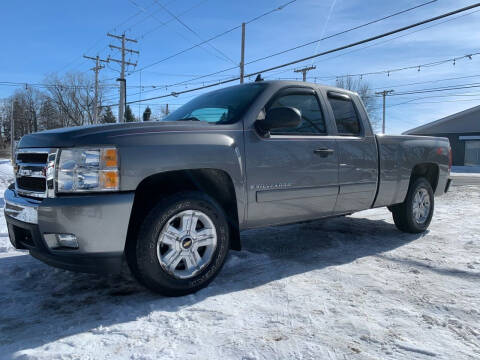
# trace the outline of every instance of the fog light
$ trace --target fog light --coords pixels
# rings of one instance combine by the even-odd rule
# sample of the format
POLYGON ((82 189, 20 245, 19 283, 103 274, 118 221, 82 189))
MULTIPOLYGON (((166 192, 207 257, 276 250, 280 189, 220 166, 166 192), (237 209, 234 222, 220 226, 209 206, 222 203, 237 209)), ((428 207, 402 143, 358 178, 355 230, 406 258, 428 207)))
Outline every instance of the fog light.
POLYGON ((75 235, 71 234, 44 234, 44 237, 47 244, 50 249, 66 248, 73 249, 78 249, 79 247, 78 242, 75 235))

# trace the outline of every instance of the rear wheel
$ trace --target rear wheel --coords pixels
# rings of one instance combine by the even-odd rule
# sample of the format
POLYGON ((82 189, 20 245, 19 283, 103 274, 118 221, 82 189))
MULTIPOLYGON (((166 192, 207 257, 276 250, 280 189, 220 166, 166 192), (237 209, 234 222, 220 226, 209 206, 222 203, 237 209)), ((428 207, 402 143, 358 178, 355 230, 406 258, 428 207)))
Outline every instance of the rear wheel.
POLYGON ((390 207, 396 227, 403 232, 416 233, 424 232, 428 227, 432 218, 434 210, 434 197, 432 188, 429 182, 424 178, 418 178, 411 186, 403 203, 390 207))
POLYGON ((138 234, 135 255, 130 258, 132 271, 139 281, 152 290, 167 296, 180 296, 195 292, 208 285, 220 271, 225 261, 229 246, 229 231, 225 215, 221 207, 212 199, 203 193, 195 192, 190 192, 182 194, 177 194, 165 199, 152 210, 144 221, 138 234))

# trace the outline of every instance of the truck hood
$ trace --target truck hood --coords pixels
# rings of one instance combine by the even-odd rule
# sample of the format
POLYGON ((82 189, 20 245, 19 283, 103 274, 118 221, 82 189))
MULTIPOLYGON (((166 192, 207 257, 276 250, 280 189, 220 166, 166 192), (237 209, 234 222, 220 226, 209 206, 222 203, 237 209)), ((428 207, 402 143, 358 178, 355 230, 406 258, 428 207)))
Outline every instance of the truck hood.
POLYGON ((175 131, 185 132, 190 131, 198 131, 214 129, 216 125, 204 122, 182 121, 177 121, 173 122, 152 122, 132 123, 112 124, 92 125, 57 129, 44 131, 27 135, 21 138, 17 148, 37 148, 60 147, 68 147, 88 145, 113 144, 109 137, 115 137, 121 135, 128 135, 140 133, 175 131))

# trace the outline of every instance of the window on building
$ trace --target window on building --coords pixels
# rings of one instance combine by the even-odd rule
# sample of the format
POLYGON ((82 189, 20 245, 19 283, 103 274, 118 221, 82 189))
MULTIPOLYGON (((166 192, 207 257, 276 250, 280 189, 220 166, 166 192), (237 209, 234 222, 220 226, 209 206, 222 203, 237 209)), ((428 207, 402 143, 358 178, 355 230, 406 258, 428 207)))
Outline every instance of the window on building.
POLYGON ((467 166, 480 166, 480 140, 467 140, 465 143, 465 160, 464 164, 467 166))

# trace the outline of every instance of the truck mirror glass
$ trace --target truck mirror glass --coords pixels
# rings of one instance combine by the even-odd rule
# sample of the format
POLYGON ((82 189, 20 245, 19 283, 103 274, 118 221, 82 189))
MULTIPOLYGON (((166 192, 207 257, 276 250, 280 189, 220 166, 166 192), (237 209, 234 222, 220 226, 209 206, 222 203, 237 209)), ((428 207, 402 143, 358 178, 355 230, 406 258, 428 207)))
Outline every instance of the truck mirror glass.
POLYGON ((260 131, 260 133, 264 134, 273 129, 284 128, 295 128, 301 123, 302 119, 300 111, 298 109, 291 107, 276 107, 278 108, 269 109, 267 112, 264 120, 257 120, 255 124, 256 128, 260 131))

